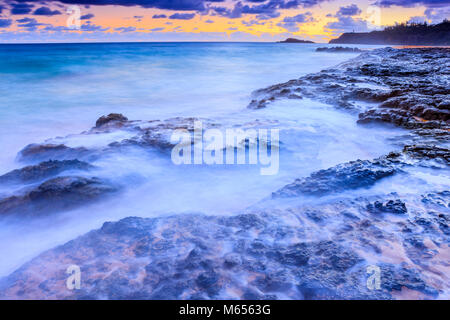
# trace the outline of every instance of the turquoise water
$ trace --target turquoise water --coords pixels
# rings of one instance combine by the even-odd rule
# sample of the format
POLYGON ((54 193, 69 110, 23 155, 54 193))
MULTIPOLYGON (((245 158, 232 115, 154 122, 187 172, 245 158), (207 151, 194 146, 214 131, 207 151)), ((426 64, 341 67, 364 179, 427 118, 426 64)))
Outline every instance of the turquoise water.
MULTIPOLYGON (((265 110, 247 110, 253 90, 292 79, 336 65, 358 55, 353 54, 315 53, 316 45, 253 43, 122 43, 109 44, 0 45, 0 174, 22 166, 15 161, 16 153, 28 144, 77 133, 90 129, 98 117, 114 112, 122 113, 130 119, 151 120, 182 116, 207 117, 225 126, 232 126, 257 120, 276 121, 283 146, 280 152, 280 172, 273 176, 260 176, 260 170, 237 166, 209 167, 205 166, 179 167, 173 165, 167 157, 157 153, 144 153, 140 150, 97 160, 94 164, 103 169, 95 173, 102 177, 118 180, 128 188, 115 199, 36 221, 21 221, 7 225, 0 221, 0 276, 7 274, 37 254, 100 226, 106 221, 131 216, 152 216, 190 211, 212 214, 233 214, 259 201, 286 184, 313 171, 356 159, 370 159, 396 149, 389 140, 403 132, 389 128, 367 128, 356 125, 357 116, 308 99, 278 101, 265 110), (138 185, 129 177, 137 177, 146 182, 138 185)), ((87 141, 75 136, 65 142, 72 146, 107 143, 107 138, 99 136, 87 141)))

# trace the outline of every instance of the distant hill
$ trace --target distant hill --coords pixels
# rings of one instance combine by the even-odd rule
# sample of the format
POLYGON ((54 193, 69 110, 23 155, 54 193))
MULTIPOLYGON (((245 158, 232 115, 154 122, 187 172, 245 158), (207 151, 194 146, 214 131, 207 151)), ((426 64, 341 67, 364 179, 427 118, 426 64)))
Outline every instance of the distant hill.
POLYGON ((289 38, 283 41, 279 41, 278 43, 314 43, 314 42, 306 40, 302 40, 294 38, 289 38))
POLYGON ((390 27, 385 28, 383 31, 374 31, 367 33, 344 33, 338 38, 330 41, 331 44, 368 44, 381 45, 385 44, 392 45, 435 45, 446 46, 450 45, 450 23, 447 19, 441 23, 433 25, 429 25, 426 23, 405 23, 390 27))

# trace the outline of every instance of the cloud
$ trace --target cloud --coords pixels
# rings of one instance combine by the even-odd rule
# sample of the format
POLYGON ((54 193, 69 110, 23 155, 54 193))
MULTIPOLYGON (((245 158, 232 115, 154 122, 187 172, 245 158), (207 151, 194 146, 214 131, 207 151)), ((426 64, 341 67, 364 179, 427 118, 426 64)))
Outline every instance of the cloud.
POLYGON ((6 28, 10 26, 11 26, 12 22, 12 20, 10 19, 0 19, 0 28, 6 28))
POLYGON ((336 14, 336 16, 353 16, 361 14, 362 11, 361 10, 357 5, 353 4, 350 5, 345 7, 340 7, 339 11, 336 14))
POLYGON ((168 17, 164 14, 156 14, 151 18, 156 19, 166 18, 168 17))
POLYGON ((265 20, 276 18, 280 16, 279 9, 293 9, 301 7, 306 8, 312 7, 320 3, 329 0, 268 0, 267 2, 258 0, 247 0, 247 2, 256 3, 259 4, 253 5, 243 4, 241 1, 237 2, 233 8, 234 9, 230 9, 225 7, 210 7, 209 9, 215 13, 222 16, 233 19, 237 18, 241 18, 244 14, 256 14, 258 19, 265 20))
POLYGON ((221 16, 226 17, 230 19, 234 19, 241 18, 242 16, 242 8, 243 6, 241 2, 238 2, 234 7, 233 9, 229 9, 224 7, 212 7, 210 8, 214 11, 212 12, 215 13, 221 16))
POLYGON ((37 9, 33 12, 33 15, 49 16, 60 15, 61 13, 60 11, 56 10, 52 11, 50 8, 46 7, 41 7, 37 9))
POLYGON ((432 23, 437 23, 441 22, 445 19, 449 19, 450 15, 450 5, 449 7, 439 8, 429 8, 425 10, 424 14, 428 20, 432 23))
POLYGON ((46 25, 46 27, 40 30, 55 32, 58 32, 73 31, 73 29, 71 29, 65 26, 55 26, 48 24, 50 25, 46 25))
POLYGON ((250 27, 254 25, 265 25, 266 22, 261 22, 255 19, 253 19, 249 21, 242 21, 242 24, 248 27, 250 27))
POLYGON ((29 4, 25 3, 14 3, 12 4, 11 5, 11 9, 10 13, 13 15, 20 15, 29 14, 34 6, 34 5, 29 4))
POLYGON ((0 13, 1 15, 3 8, 4 10, 4 7, 0 5, 0 13))
POLYGON ((423 23, 427 21, 427 18, 424 16, 415 16, 411 17, 408 21, 408 23, 423 23))
POLYGON ((113 30, 118 31, 122 33, 129 32, 135 32, 136 30, 136 28, 131 26, 129 27, 122 27, 116 28, 113 30))
MULTIPOLYGON (((102 5, 131 6, 139 6, 145 8, 152 8, 183 11, 187 10, 202 11, 205 9, 205 3, 208 0, 47 0, 46 3, 53 2, 58 2, 66 4, 85 5, 102 5)), ((23 2, 27 2, 28 0, 19 0, 23 2)), ((30 3, 33 0, 29 0, 30 3)))
POLYGON ((175 19, 186 20, 190 20, 194 18, 195 14, 193 13, 175 13, 170 16, 169 15, 169 19, 175 19))
POLYGON ((369 31, 369 28, 367 24, 367 21, 360 19, 355 19, 350 16, 340 16, 336 22, 330 22, 326 25, 325 25, 324 29, 335 32, 335 34, 346 32, 365 32, 369 31))
POLYGON ((109 27, 104 28, 101 26, 89 23, 86 23, 81 26, 81 31, 92 32, 101 32, 106 31, 110 29, 109 27))
POLYGON ((27 17, 19 19, 18 19, 15 21, 19 23, 23 23, 34 22, 32 21, 36 22, 36 19, 27 17))
POLYGON ((28 31, 32 31, 37 30, 39 26, 44 26, 47 24, 39 23, 36 19, 32 18, 22 18, 15 21, 18 23, 18 27, 27 29, 28 31))
POLYGON ((155 32, 162 31, 166 28, 163 27, 160 27, 156 28, 150 29, 150 31, 155 32))
POLYGON ((396 6, 407 7, 413 7, 418 5, 422 5, 426 7, 436 8, 437 7, 445 7, 450 6, 450 1, 448 0, 381 0, 377 2, 376 3, 376 4, 382 7, 390 7, 396 5, 396 6))
POLYGON ((95 15, 91 13, 87 13, 89 14, 83 15, 79 18, 81 19, 79 20, 89 20, 95 17, 95 15))
POLYGON ((305 13, 290 17, 286 17, 279 23, 276 25, 285 29, 290 32, 298 32, 299 30, 298 24, 306 23, 315 21, 314 20, 314 19, 311 12, 307 12, 305 13))
POLYGON ((333 31, 335 35, 346 32, 365 32, 369 31, 368 22, 362 19, 358 18, 354 18, 354 16, 360 15, 362 11, 356 4, 351 4, 351 5, 340 7, 336 14, 332 15, 327 15, 327 17, 332 17, 337 18, 337 21, 327 23, 323 28, 328 31, 333 31))
POLYGON ((206 23, 214 23, 214 21, 209 19, 204 22, 206 23))
POLYGON ((262 20, 269 20, 274 18, 278 18, 281 14, 277 11, 273 11, 275 12, 270 12, 262 14, 256 16, 257 19, 262 20))
POLYGON ((449 19, 450 15, 450 7, 446 7, 442 8, 427 8, 422 16, 414 16, 410 18, 408 22, 413 23, 413 22, 417 23, 421 23, 428 22, 432 24, 442 23, 441 22, 446 19, 449 19))

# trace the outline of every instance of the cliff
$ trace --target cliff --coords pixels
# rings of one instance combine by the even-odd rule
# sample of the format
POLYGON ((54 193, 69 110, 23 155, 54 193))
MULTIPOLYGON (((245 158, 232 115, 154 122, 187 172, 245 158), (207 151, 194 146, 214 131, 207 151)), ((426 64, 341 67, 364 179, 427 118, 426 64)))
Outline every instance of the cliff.
POLYGON ((450 22, 446 20, 441 23, 436 25, 420 24, 402 24, 386 28, 382 31, 374 31, 367 33, 344 33, 339 38, 331 40, 330 43, 335 44, 362 44, 385 45, 413 45, 446 46, 450 45, 450 22))

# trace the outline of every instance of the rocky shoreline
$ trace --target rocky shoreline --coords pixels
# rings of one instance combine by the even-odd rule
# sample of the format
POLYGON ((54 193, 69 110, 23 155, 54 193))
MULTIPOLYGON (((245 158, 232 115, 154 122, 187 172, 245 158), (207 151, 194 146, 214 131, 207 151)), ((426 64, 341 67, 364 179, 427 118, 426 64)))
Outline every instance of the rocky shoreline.
MULTIPOLYGON (((397 49, 385 48, 363 53, 358 57, 331 69, 256 91, 248 108, 256 110, 268 107, 274 100, 312 98, 358 114, 358 124, 387 123, 408 129, 404 149, 372 160, 355 160, 299 178, 243 212, 230 216, 209 216, 202 213, 187 213, 158 218, 129 217, 116 222, 105 222, 103 226, 63 245, 43 253, 0 281, 0 298, 5 299, 404 299, 450 299, 450 191, 440 188, 427 192, 381 192, 367 196, 364 191, 389 179, 413 176, 417 169, 449 177, 450 83, 450 49, 397 49), (72 291, 65 288, 66 268, 73 263, 81 267, 83 277, 82 289, 72 291), (381 269, 381 288, 373 291, 366 286, 367 267, 374 265, 381 269)), ((21 187, 0 201, 0 216, 52 214, 115 194, 127 187, 96 176, 98 168, 90 162, 111 152, 126 152, 127 147, 151 148, 166 153, 171 149, 170 132, 181 128, 192 132, 193 118, 179 118, 149 121, 130 121, 124 115, 112 114, 99 119, 92 129, 80 135, 85 136, 123 132, 125 136, 100 148, 70 147, 57 139, 24 147, 17 159, 28 166, 0 176, 0 184, 21 187)), ((207 128, 220 128, 219 124, 207 119, 202 119, 207 128)), ((250 121, 242 127, 271 125, 250 121)))

